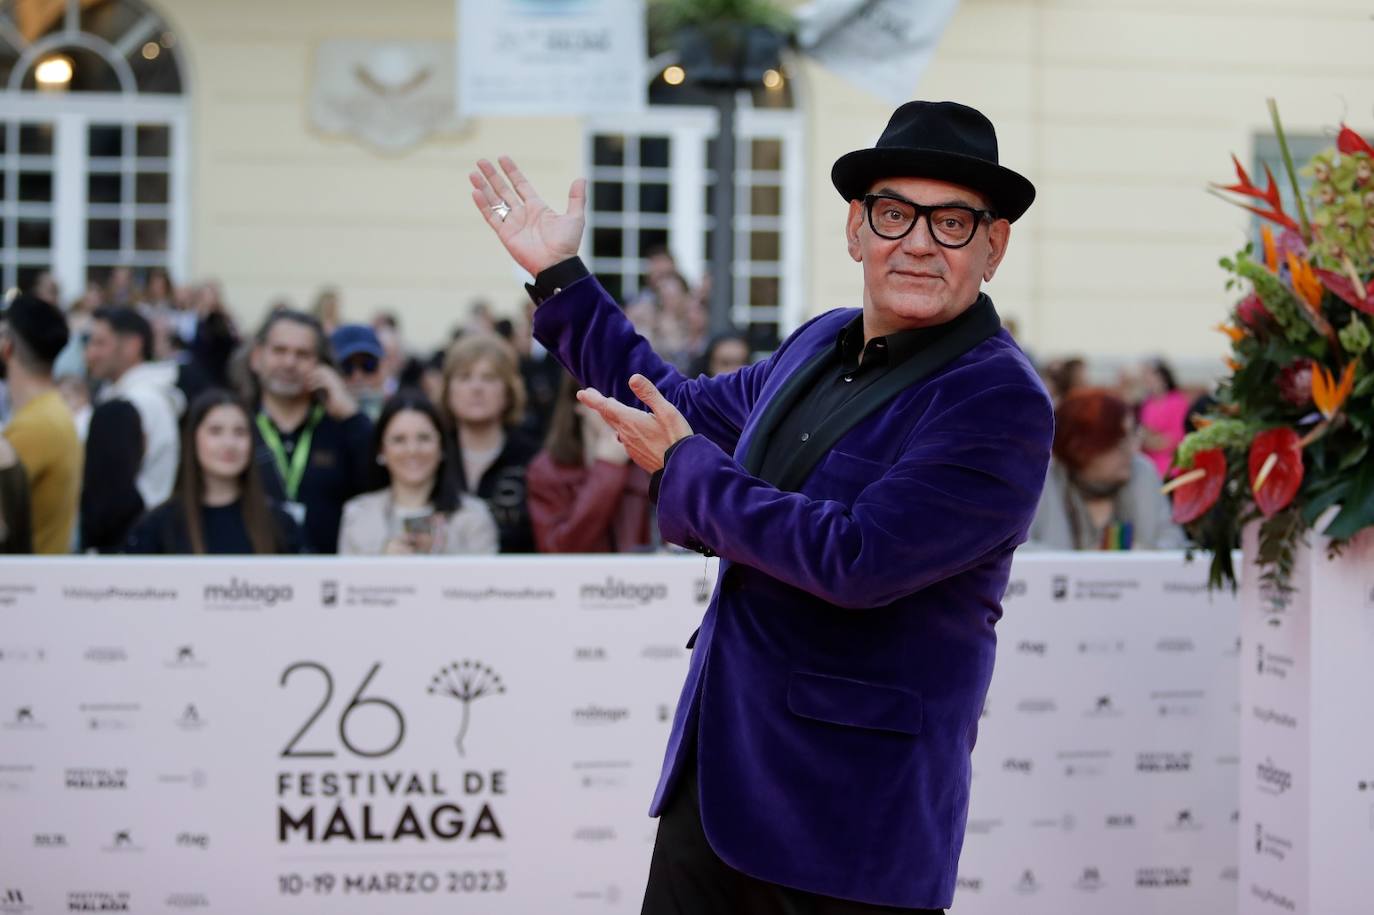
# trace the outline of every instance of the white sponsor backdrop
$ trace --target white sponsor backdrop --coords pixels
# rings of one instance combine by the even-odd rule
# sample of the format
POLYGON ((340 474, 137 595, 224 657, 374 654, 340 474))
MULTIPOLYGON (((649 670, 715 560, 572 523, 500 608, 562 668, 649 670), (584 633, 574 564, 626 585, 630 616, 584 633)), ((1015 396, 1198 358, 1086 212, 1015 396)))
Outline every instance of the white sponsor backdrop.
MULTIPOLYGON (((1293 574, 1294 591, 1284 600, 1247 569, 1243 589, 1241 626, 1246 646, 1241 675, 1242 818, 1239 835, 1240 911, 1246 915, 1287 912, 1302 915, 1365 915, 1374 909, 1374 738, 1368 700, 1374 689, 1374 537, 1366 533, 1333 561, 1326 559, 1326 540, 1316 536, 1313 548, 1299 551, 1293 574)), ((1246 530, 1246 548, 1253 556, 1256 528, 1246 530)))
MULTIPOLYGON (((684 644, 704 608, 711 568, 697 558, 543 558, 490 560, 51 560, 0 564, 0 913, 80 911, 638 913, 655 824, 645 815, 686 663, 684 644)), ((1108 557, 1042 555, 1018 561, 1007 597, 996 674, 975 757, 974 798, 954 913, 1225 913, 1235 911, 1237 627, 1234 600, 1205 595, 1202 567, 1171 555, 1108 557)))

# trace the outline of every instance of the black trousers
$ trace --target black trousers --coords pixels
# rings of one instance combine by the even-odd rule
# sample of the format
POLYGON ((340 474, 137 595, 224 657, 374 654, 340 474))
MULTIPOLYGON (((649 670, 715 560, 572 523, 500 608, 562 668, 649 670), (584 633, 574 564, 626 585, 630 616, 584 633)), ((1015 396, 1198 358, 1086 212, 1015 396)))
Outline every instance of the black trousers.
POLYGON ((708 844, 701 822, 695 759, 690 761, 660 818, 641 915, 943 915, 943 910, 911 909, 867 904, 828 897, 771 884, 738 872, 720 860, 708 844))

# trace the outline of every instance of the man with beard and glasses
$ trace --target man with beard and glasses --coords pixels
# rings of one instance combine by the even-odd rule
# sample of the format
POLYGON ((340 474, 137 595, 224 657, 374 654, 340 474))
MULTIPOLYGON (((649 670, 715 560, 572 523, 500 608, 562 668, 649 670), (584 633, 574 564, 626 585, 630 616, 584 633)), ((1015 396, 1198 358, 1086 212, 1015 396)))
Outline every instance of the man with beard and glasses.
POLYGON ((1172 522, 1170 502, 1160 491, 1161 481, 1152 461, 1139 450, 1139 439, 1129 406, 1118 396, 1102 388, 1079 388, 1069 393, 1057 407, 1053 459, 1041 502, 1031 529, 1029 547, 1046 549, 1101 550, 1179 549, 1187 545, 1183 530, 1172 522))
POLYGON ((298 311, 280 310, 268 316, 256 338, 248 361, 257 386, 257 410, 254 419, 257 459, 268 496, 302 527, 307 550, 316 553, 336 553, 343 504, 367 487, 371 449, 371 424, 331 364, 323 329, 313 317, 298 311))

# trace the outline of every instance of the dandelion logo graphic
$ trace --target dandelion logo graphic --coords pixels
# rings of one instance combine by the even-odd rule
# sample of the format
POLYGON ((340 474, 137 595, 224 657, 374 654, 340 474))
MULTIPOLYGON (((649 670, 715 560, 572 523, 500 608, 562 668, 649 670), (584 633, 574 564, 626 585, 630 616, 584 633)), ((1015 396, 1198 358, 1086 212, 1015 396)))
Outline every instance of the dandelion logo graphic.
POLYGON ((454 661, 443 668, 432 678, 427 690, 429 694, 452 698, 460 702, 462 707, 461 719, 455 743, 460 756, 465 756, 464 742, 469 725, 471 704, 482 697, 505 693, 505 687, 499 675, 488 666, 472 660, 454 661))

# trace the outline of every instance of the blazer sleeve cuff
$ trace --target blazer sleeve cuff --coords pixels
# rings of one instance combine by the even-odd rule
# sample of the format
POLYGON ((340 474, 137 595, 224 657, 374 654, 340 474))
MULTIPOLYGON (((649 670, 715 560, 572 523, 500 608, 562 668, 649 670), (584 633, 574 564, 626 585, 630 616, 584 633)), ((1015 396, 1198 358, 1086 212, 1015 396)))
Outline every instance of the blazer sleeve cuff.
POLYGON ((539 273, 532 284, 525 284, 525 288, 536 307, 582 278, 589 276, 590 272, 579 257, 574 256, 545 269, 539 273))
POLYGON ((666 454, 657 492, 658 520, 663 539, 709 556, 716 556, 715 545, 703 542, 692 521, 694 512, 708 509, 693 502, 692 480, 703 474, 710 475, 712 465, 731 459, 704 435, 695 434, 675 442, 666 454), (670 455, 673 459, 670 465, 667 459, 670 455))

